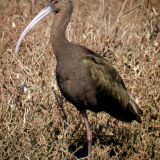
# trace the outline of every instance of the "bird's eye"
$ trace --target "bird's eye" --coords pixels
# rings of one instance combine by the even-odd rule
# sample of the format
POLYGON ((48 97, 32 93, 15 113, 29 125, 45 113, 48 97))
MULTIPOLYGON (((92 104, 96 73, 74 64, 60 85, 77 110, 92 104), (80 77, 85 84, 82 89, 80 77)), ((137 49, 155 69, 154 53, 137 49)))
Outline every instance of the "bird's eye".
POLYGON ((51 3, 53 2, 54 4, 58 3, 58 0, 50 0, 50 4, 51 3))

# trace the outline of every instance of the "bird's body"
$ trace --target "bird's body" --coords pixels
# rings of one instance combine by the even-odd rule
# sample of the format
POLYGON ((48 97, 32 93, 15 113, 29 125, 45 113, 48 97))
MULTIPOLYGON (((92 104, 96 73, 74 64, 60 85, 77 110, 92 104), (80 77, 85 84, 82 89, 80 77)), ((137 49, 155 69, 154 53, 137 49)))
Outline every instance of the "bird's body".
POLYGON ((135 102, 131 99, 129 95, 121 77, 118 72, 114 69, 112 65, 108 63, 105 59, 87 48, 79 45, 68 42, 68 41, 65 35, 65 31, 69 21, 73 8, 72 2, 66 0, 61 7, 65 8, 56 14, 54 18, 54 22, 53 26, 51 30, 51 40, 54 52, 56 56, 57 62, 56 74, 57 78, 58 85, 62 93, 67 100, 74 104, 77 109, 81 111, 90 110, 95 112, 99 112, 104 111, 116 118, 123 121, 130 122, 133 120, 141 121, 138 115, 140 111, 139 109, 135 110, 137 106, 135 102), (136 107, 131 107, 131 103, 136 107))
POLYGON ((67 56, 67 60, 64 59, 62 62, 57 62, 56 74, 57 80, 58 85, 61 91, 65 98, 73 104, 80 111, 90 110, 95 112, 99 112, 103 111, 108 113, 114 117, 118 119, 123 121, 130 122, 133 120, 141 121, 139 115, 139 109, 135 110, 134 107, 137 107, 135 102, 131 98, 129 95, 121 77, 111 64, 110 64, 103 58, 97 55, 90 50, 84 47, 71 44, 73 46, 65 49, 65 51, 71 53, 67 56), (75 51, 79 53, 76 57, 75 51))
POLYGON ((50 6, 54 8, 54 12, 56 12, 51 30, 51 41, 53 48, 57 61, 56 73, 57 81, 59 87, 61 92, 66 99, 70 102, 82 113, 84 117, 87 130, 88 148, 89 155, 91 151, 92 139, 92 135, 90 126, 85 111, 90 110, 95 112, 99 112, 103 111, 118 119, 126 122, 130 122, 134 120, 141 122, 140 113, 141 115, 141 110, 135 102, 128 93, 123 81, 121 77, 114 67, 110 64, 102 57, 85 47, 75 44, 69 42, 65 36, 65 32, 71 16, 73 8, 73 4, 72 0, 51 0, 50 6))

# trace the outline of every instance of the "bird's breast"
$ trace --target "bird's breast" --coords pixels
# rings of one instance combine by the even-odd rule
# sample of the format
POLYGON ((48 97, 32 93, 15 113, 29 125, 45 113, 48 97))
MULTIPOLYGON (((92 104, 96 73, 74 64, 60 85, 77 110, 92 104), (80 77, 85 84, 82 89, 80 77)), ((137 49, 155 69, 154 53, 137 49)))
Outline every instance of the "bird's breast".
MULTIPOLYGON (((58 68, 56 74, 57 78, 57 82, 60 89, 60 90, 66 99, 71 102, 76 106, 78 105, 76 104, 80 104, 81 107, 95 106, 97 103, 96 96, 94 88, 87 77, 83 71, 79 69, 80 70, 75 70, 73 69, 68 72, 64 70, 60 70, 60 72, 58 68)), ((80 107, 77 108, 80 110, 80 107)))

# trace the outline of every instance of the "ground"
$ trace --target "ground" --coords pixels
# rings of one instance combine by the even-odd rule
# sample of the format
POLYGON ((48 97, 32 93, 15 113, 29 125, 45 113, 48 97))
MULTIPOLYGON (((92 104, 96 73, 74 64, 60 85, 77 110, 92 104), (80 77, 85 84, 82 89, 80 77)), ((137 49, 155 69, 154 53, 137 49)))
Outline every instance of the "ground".
MULTIPOLYGON (((33 0, 0 0, 0 52, 1 62, 0 77, 1 84, 0 127, 0 159, 25 159, 36 159, 47 159, 64 160, 75 159, 75 156, 82 157, 86 155, 86 131, 82 117, 75 107, 68 103, 61 95, 56 84, 55 73, 56 60, 50 42, 50 32, 51 24, 55 23, 53 14, 49 16, 35 27, 27 36, 21 47, 18 56, 14 52, 15 44, 22 31, 35 15, 48 4, 48 0, 41 0, 37 1, 33 0)), ((135 122, 128 124, 120 122, 105 113, 95 113, 88 111, 89 119, 91 123, 94 136, 92 159, 99 160, 105 160, 109 159, 114 160, 159 160, 160 158, 160 5, 159 0, 91 0, 85 1, 81 0, 74 0, 74 12, 66 33, 69 41, 86 46, 106 58, 118 70, 124 81, 129 91, 133 96, 143 111, 142 124, 135 122)))

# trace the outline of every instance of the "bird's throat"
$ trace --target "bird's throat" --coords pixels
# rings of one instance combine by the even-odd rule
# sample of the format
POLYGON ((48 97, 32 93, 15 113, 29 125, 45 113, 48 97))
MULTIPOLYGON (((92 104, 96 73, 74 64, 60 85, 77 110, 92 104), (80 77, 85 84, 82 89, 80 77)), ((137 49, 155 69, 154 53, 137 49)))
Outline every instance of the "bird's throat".
POLYGON ((64 9, 63 9, 58 13, 54 16, 54 20, 52 20, 56 23, 53 23, 51 30, 51 42, 56 56, 57 58, 58 54, 62 54, 61 51, 62 49, 63 51, 65 46, 66 48, 68 44, 69 46, 69 42, 67 38, 66 37, 66 29, 70 20, 70 19, 72 12, 73 9, 71 5, 68 4, 68 7, 64 9))

